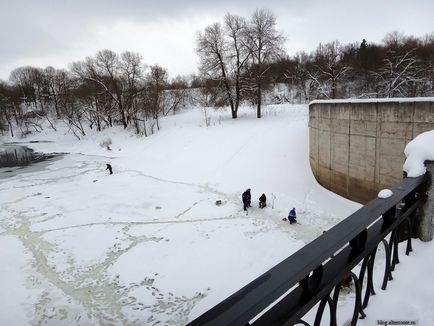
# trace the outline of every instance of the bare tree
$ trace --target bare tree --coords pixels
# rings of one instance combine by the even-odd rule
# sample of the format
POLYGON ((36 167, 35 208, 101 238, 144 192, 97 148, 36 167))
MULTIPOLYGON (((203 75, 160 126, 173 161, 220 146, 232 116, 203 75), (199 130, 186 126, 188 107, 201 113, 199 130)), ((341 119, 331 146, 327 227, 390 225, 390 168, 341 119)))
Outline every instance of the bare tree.
POLYGON ((421 70, 418 66, 418 62, 414 55, 415 48, 402 54, 396 54, 396 52, 392 50, 388 52, 387 57, 384 61, 384 67, 379 72, 374 74, 377 76, 379 91, 380 96, 389 97, 404 97, 415 96, 417 84, 423 82, 421 70))
POLYGON ((19 88, 23 102, 27 105, 35 110, 39 110, 38 99, 41 97, 37 95, 37 90, 38 86, 36 84, 38 79, 39 71, 37 68, 29 66, 23 66, 25 67, 20 67, 13 70, 10 75, 9 80, 15 85, 19 88))
POLYGON ((168 75, 167 70, 158 65, 154 65, 150 67, 150 71, 147 76, 148 88, 148 93, 150 100, 149 102, 150 106, 149 108, 152 115, 152 117, 156 124, 158 130, 160 129, 159 124, 159 116, 164 112, 164 108, 162 106, 163 102, 164 90, 167 84, 168 79, 168 75))
POLYGON ((14 119, 17 126, 19 126, 22 120, 22 115, 17 109, 19 101, 19 95, 17 91, 19 89, 14 88, 0 80, 0 130, 3 136, 3 132, 9 130, 11 137, 14 137, 13 125, 14 119))
POLYGON ((44 69, 43 72, 45 79, 46 84, 48 88, 47 96, 50 101, 50 104, 54 106, 54 109, 56 114, 56 118, 60 120, 62 110, 64 110, 66 105, 65 101, 74 86, 73 85, 72 77, 68 71, 56 69, 50 66, 44 69))
POLYGON ((198 33, 197 38, 197 46, 196 50, 200 58, 200 71, 209 78, 220 82, 224 89, 226 99, 230 106, 233 117, 236 117, 234 99, 230 83, 230 77, 228 73, 228 62, 227 45, 224 38, 224 32, 220 23, 215 23, 206 27, 203 33, 198 33))
POLYGON ((179 108, 184 107, 188 104, 192 103, 193 97, 193 93, 189 86, 191 79, 185 76, 178 76, 171 80, 167 85, 164 98, 164 102, 163 106, 164 110, 163 114, 167 115, 171 112, 175 115, 179 108))
POLYGON ((295 57, 294 64, 291 70, 285 71, 284 75, 286 79, 292 82, 295 87, 300 98, 300 103, 310 100, 312 92, 313 84, 309 71, 309 65, 311 58, 307 53, 303 52, 298 52, 295 57))
POLYGON ((225 17, 225 29, 228 40, 227 43, 228 55, 230 70, 230 76, 233 81, 235 90, 233 107, 231 107, 232 111, 232 118, 237 118, 237 114, 240 103, 241 102, 242 86, 241 80, 243 72, 251 56, 251 52, 248 46, 248 40, 246 37, 248 34, 248 29, 246 21, 243 17, 227 13, 225 17))
POLYGON ((422 67, 426 81, 426 88, 423 92, 422 95, 434 96, 434 32, 423 37, 420 48, 420 53, 421 61, 423 62, 422 67))
POLYGON ((137 117, 138 109, 137 97, 139 92, 143 91, 143 77, 144 67, 142 63, 142 57, 140 54, 131 52, 130 51, 126 51, 121 54, 120 68, 124 85, 124 89, 123 93, 124 97, 124 104, 126 115, 127 123, 129 123, 132 119, 137 117))
POLYGON ((74 62, 71 67, 72 71, 77 74, 80 78, 94 82, 101 87, 101 89, 107 93, 117 105, 117 106, 121 122, 125 129, 128 126, 124 109, 123 98, 123 89, 120 78, 120 64, 118 55, 115 52, 108 50, 97 51, 95 58, 87 57, 84 62, 74 62))
POLYGON ((329 43, 319 45, 316 51, 314 60, 315 64, 315 71, 310 73, 311 78, 314 80, 323 95, 330 98, 335 99, 337 96, 337 90, 339 85, 343 82, 346 75, 350 69, 350 67, 342 64, 342 49, 338 41, 334 41, 329 43))
POLYGON ((34 116, 47 121, 52 129, 56 130, 55 126, 50 118, 50 112, 51 104, 49 84, 43 69, 28 66, 15 69, 11 72, 10 81, 20 89, 21 95, 23 101, 34 116))
POLYGON ((278 32, 276 28, 276 17, 272 12, 267 9, 257 9, 253 14, 250 20, 247 35, 247 42, 246 44, 249 48, 253 61, 253 73, 256 85, 257 118, 261 118, 262 91, 263 85, 262 81, 266 73, 270 66, 270 63, 277 59, 283 51, 282 46, 285 39, 282 33, 278 32))

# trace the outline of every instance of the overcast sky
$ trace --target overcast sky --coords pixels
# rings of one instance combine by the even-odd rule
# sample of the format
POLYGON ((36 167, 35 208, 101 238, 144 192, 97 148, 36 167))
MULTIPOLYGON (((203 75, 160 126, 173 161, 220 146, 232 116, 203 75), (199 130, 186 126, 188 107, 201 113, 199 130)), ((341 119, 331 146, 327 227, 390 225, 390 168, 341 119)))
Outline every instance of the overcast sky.
POLYGON ((276 14, 278 27, 287 37, 286 48, 290 55, 302 50, 310 51, 316 48, 319 42, 328 42, 336 39, 344 43, 351 42, 359 42, 364 38, 369 42, 380 42, 386 33, 397 30, 407 35, 421 36, 434 32, 434 0, 288 0, 284 1, 272 0, 263 1, 249 0, 244 1, 216 0, 212 1, 202 0, 177 1, 157 0, 117 0, 27 0, 0 0, 0 79, 7 79, 11 70, 19 66, 28 65, 43 67, 50 65, 59 68, 67 68, 69 63, 92 56, 100 49, 109 49, 119 52, 126 50, 135 51, 141 53, 146 64, 157 63, 168 69, 171 78, 181 74, 195 73, 197 69, 198 59, 195 53, 195 33, 211 23, 222 20, 226 12, 238 14, 249 17, 256 8, 268 8, 276 14))

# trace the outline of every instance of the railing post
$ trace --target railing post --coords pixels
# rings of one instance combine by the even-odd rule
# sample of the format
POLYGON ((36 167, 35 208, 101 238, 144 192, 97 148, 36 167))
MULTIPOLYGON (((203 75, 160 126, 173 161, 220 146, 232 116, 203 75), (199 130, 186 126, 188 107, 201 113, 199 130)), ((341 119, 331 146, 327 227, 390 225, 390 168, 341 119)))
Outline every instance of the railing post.
POLYGON ((427 161, 425 162, 427 173, 427 177, 426 184, 423 195, 425 196, 420 212, 421 212, 417 230, 419 238, 423 241, 429 241, 433 240, 433 233, 434 211, 434 161, 427 161))

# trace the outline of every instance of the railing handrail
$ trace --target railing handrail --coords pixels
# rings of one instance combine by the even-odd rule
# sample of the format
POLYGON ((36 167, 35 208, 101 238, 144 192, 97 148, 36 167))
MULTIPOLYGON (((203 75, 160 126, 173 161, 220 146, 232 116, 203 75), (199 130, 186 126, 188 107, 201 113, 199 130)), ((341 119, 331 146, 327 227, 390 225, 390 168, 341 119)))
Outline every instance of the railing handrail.
POLYGON ((414 178, 406 178, 391 188, 393 194, 388 198, 382 199, 376 198, 323 234, 254 280, 207 312, 192 321, 189 325, 245 325, 294 286, 325 261, 346 245, 380 217, 394 207, 419 186, 424 182, 425 176, 414 178))

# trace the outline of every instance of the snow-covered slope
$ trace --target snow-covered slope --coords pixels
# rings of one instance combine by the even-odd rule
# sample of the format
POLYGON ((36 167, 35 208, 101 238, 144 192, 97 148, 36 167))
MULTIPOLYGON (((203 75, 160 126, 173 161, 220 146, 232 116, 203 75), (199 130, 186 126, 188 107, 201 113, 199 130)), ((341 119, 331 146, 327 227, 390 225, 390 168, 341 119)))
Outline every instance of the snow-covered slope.
POLYGON ((323 189, 315 180, 309 166, 308 149, 307 106, 277 105, 264 108, 264 117, 258 121, 253 110, 243 107, 237 120, 231 120, 228 111, 209 111, 210 127, 205 127, 204 108, 195 108, 162 120, 162 130, 149 138, 138 137, 121 129, 112 129, 97 133, 90 132, 79 142, 71 134, 44 132, 26 140, 51 140, 55 142, 29 144, 36 150, 48 152, 69 152, 64 157, 38 169, 22 169, 20 174, 6 178, 10 173, 3 169, 0 173, 0 202, 2 209, 0 220, 0 290, 0 320, 12 325, 17 317, 20 325, 44 323, 55 325, 119 325, 182 325, 205 311, 297 250, 360 206, 323 189), (248 188, 252 189, 252 207, 247 214, 242 210, 241 193, 248 188), (297 209, 299 224, 290 225, 282 220, 293 206, 297 209), (261 193, 266 193, 268 206, 262 210, 256 206, 261 193), (98 145, 108 137, 112 142, 110 151, 98 145), (105 168, 106 163, 112 164, 114 174, 109 176, 105 168), (216 200, 222 200, 222 206, 215 205, 216 200))

